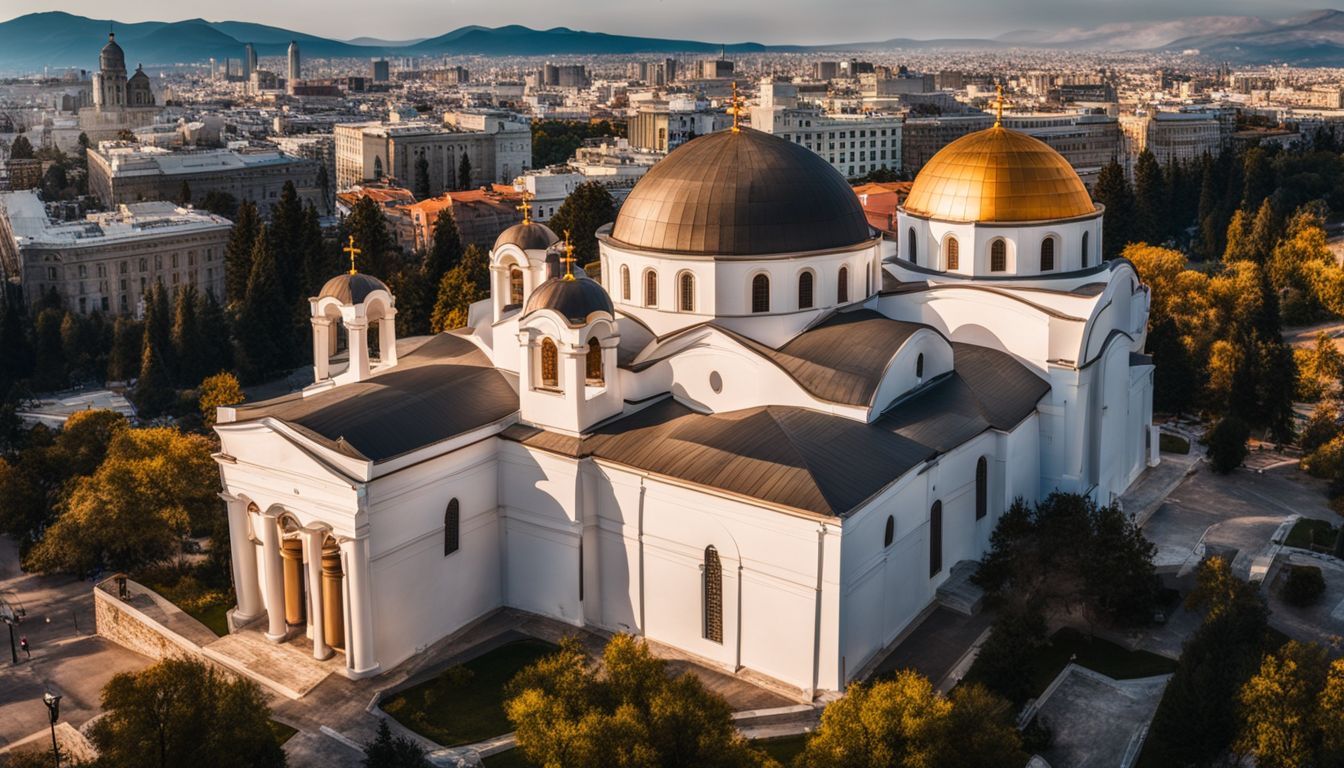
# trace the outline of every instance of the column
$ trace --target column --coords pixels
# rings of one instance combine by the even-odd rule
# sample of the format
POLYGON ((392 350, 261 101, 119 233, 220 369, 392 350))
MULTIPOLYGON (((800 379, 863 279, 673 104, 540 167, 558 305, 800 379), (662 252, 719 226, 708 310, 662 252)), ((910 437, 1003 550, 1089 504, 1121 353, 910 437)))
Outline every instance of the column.
POLYGON ((306 563, 309 604, 309 618, 312 631, 313 657, 320 660, 328 658, 332 652, 326 641, 323 624, 324 615, 323 611, 322 566, 322 546, 326 536, 325 531, 313 530, 303 532, 304 552, 306 563))
POLYGON ((313 331, 313 341, 314 381, 321 381, 329 377, 330 336, 333 322, 330 318, 322 317, 315 317, 311 319, 313 331))
POLYGON ((355 381, 361 381, 369 378, 369 354, 367 334, 368 326, 368 321, 363 318, 345 320, 345 326, 347 331, 349 366, 347 373, 352 374, 355 381))
POLYGON ((353 678, 360 678, 377 674, 378 666, 374 653, 373 642, 371 591, 368 576, 368 556, 366 539, 347 539, 340 544, 345 557, 346 572, 345 577, 349 608, 349 618, 350 636, 347 640, 348 667, 353 678))
POLYGON ((380 353, 380 366, 385 367, 395 366, 397 362, 395 325, 394 320, 396 310, 389 308, 385 316, 378 321, 380 353))
POLYGON ((268 630, 265 634, 268 640, 278 643, 285 639, 287 632, 284 613, 284 589, 278 523, 275 513, 267 511, 260 516, 260 535, 262 540, 266 583, 266 604, 268 619, 268 630))
POLYGON ((243 499, 227 498, 229 531, 232 554, 232 570, 237 603, 234 613, 234 621, 236 625, 244 624, 260 616, 263 609, 260 588, 256 548, 248 533, 248 503, 243 499))
POLYGON ((304 607, 303 562, 302 541, 295 538, 281 538, 281 550, 284 580, 285 608, 284 612, 286 624, 291 627, 299 626, 304 623, 304 607))

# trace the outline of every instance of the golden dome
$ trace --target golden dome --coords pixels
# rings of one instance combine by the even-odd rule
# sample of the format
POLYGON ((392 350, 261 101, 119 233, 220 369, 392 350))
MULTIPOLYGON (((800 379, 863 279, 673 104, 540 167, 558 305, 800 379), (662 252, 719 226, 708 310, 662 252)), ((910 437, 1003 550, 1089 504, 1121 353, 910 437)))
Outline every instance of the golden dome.
POLYGON ((973 222, 1016 222, 1064 219, 1091 214, 1097 210, 1077 173, 1057 151, 1034 137, 996 125, 957 139, 935 154, 917 175, 904 205, 905 212, 913 215, 948 221, 973 222))

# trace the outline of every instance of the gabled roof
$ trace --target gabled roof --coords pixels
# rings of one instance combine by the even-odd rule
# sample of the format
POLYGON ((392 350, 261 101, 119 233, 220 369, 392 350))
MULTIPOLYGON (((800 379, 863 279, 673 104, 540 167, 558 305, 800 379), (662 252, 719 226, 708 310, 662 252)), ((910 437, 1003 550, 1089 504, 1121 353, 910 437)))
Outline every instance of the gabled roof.
POLYGON ((1050 386, 1007 354, 981 347, 954 343, 955 370, 896 405, 872 424, 802 408, 782 406, 765 406, 718 414, 701 414, 670 398, 599 428, 581 439, 518 424, 504 431, 501 436, 535 448, 576 457, 594 457, 739 496, 827 516, 845 516, 908 471, 989 429, 1011 429, 1032 413, 1050 386))
POLYGON ((472 342, 457 334, 438 334, 398 361, 398 366, 363 381, 346 384, 306 397, 287 397, 237 407, 237 422, 270 417, 282 420, 315 441, 346 454, 378 463, 496 422, 518 411, 519 403, 516 388, 472 342))

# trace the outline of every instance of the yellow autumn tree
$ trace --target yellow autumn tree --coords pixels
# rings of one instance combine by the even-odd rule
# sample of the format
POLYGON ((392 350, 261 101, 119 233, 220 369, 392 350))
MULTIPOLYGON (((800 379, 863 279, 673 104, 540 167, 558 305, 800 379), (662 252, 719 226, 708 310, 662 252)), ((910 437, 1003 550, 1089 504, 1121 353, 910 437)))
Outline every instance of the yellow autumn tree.
MULTIPOLYGON (((1242 726, 1236 744, 1237 751, 1253 756, 1259 768, 1306 768, 1317 764, 1315 759, 1320 737, 1316 705, 1325 683, 1328 660, 1322 647, 1291 640, 1277 652, 1265 655, 1258 672, 1242 688, 1239 698, 1242 710, 1242 726)), ((1340 727, 1337 722, 1329 725, 1333 728, 1340 727)))
POLYGON ((228 372, 222 372, 208 377, 202 381, 198 391, 198 404, 206 425, 211 426, 215 424, 218 407, 226 407, 242 403, 245 397, 239 382, 233 374, 228 372))

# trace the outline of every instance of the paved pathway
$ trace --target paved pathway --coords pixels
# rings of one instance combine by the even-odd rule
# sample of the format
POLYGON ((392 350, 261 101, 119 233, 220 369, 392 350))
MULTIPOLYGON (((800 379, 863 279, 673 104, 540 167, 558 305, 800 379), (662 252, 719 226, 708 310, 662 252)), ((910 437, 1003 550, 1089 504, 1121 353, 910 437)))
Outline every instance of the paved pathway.
POLYGON ((1053 742, 1042 754, 1053 768, 1087 768, 1123 765, 1122 757, 1133 751, 1156 710, 1169 676, 1119 681, 1071 663, 1042 697, 1037 714, 1054 732, 1053 742))

